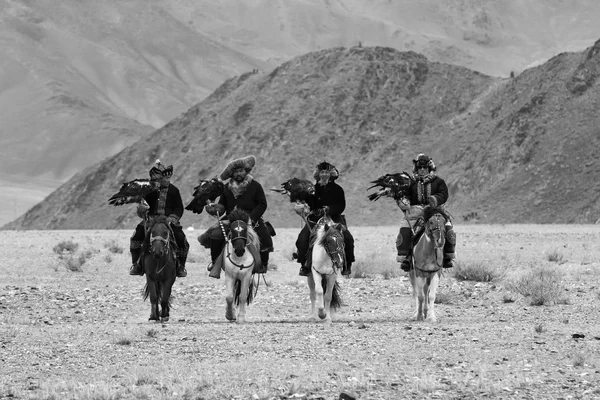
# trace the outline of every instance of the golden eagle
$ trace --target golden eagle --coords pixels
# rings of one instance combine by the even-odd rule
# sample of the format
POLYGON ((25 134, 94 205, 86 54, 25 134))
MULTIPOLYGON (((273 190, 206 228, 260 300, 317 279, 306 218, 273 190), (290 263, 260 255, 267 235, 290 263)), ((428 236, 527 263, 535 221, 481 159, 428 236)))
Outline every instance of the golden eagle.
POLYGON ((289 196, 291 202, 305 202, 310 195, 314 195, 315 191, 314 185, 311 181, 297 178, 294 177, 285 182, 281 184, 281 189, 271 188, 270 190, 289 196))
POLYGON ((224 189, 224 183, 216 177, 208 180, 201 180, 199 185, 194 188, 193 198, 185 208, 185 209, 197 214, 201 214, 206 204, 213 201, 223 193, 224 189))
POLYGON ((116 206, 133 203, 138 203, 148 194, 158 189, 158 182, 147 179, 135 179, 122 185, 119 192, 110 197, 109 204, 116 206))
POLYGON ((388 174, 382 176, 370 182, 373 185, 366 189, 378 188, 377 192, 369 194, 368 197, 370 201, 375 201, 384 196, 393 198, 396 200, 409 196, 408 190, 412 182, 411 176, 405 172, 401 172, 403 173, 388 174))

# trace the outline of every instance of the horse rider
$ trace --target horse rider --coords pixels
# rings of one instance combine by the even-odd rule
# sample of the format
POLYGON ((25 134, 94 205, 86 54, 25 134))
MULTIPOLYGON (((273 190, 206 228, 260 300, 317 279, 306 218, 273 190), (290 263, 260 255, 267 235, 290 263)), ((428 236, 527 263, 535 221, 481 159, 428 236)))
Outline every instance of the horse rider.
MULTIPOLYGON (((299 214, 304 213, 304 215, 308 214, 308 221, 314 223, 324 214, 328 214, 334 222, 341 223, 344 227, 342 231, 344 238, 346 262, 342 269, 342 275, 351 275, 351 265, 355 261, 354 252, 354 238, 347 228, 346 218, 343 214, 346 206, 345 194, 343 188, 334 181, 339 178, 339 172, 336 167, 324 160, 316 166, 313 176, 316 181, 315 188, 315 193, 307 198, 306 205, 296 206, 295 211, 299 214)), ((307 261, 310 262, 309 246, 311 229, 306 223, 299 234, 296 242, 297 252, 297 260, 301 265, 299 276, 308 276, 311 271, 307 261)))
MULTIPOLYGON (((138 203, 137 214, 142 218, 157 216, 166 216, 178 247, 176 251, 177 257, 176 277, 187 277, 187 272, 185 266, 189 248, 189 244, 184 233, 179 221, 183 214, 184 210, 182 199, 179 191, 177 187, 170 183, 173 172, 173 165, 165 166, 158 159, 149 172, 150 180, 159 188, 145 196, 142 202, 138 203)), ((130 241, 130 250, 133 264, 130 269, 130 275, 143 275, 144 271, 139 261, 145 236, 145 222, 144 220, 138 224, 130 241)))
MULTIPOLYGON (((273 251, 273 244, 271 235, 262 217, 267 208, 266 196, 262 185, 250 174, 256 163, 256 158, 251 155, 246 157, 230 161, 220 175, 220 179, 224 181, 228 179, 218 203, 214 202, 207 205, 206 210, 210 215, 222 217, 224 213, 226 217, 236 207, 248 213, 252 225, 260 240, 260 268, 253 272, 266 273, 269 259, 269 253, 273 251)), ((208 268, 211 272, 210 276, 218 279, 220 275, 221 264, 216 262, 226 243, 226 241, 220 229, 216 231, 217 235, 210 235, 210 245, 212 265, 208 268)))
MULTIPOLYGON (((409 200, 411 204, 407 204, 401 200, 396 201, 398 206, 403 212, 405 218, 401 219, 399 233, 396 240, 397 256, 397 261, 401 263, 401 269, 405 271, 409 271, 411 267, 410 260, 410 246, 413 235, 413 228, 418 219, 423 215, 423 207, 427 205, 436 206, 442 206, 448 201, 448 188, 444 180, 436 175, 436 167, 433 160, 425 154, 421 153, 413 161, 413 181, 409 189, 410 193, 409 200)), ((449 268, 454 267, 456 236, 451 222, 449 219, 445 225, 446 238, 444 247, 443 268, 449 268)))

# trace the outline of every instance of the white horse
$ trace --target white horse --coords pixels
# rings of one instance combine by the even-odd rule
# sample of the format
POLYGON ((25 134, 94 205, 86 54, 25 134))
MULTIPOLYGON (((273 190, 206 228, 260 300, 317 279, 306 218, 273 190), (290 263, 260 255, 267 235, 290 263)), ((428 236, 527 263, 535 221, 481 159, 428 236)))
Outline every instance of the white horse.
POLYGON ((339 285, 337 281, 338 270, 342 267, 345 261, 344 256, 344 240, 341 231, 344 228, 339 224, 334 224, 329 217, 322 217, 313 229, 311 233, 312 255, 312 262, 311 273, 307 278, 310 291, 311 309, 311 318, 316 320, 317 312, 318 308, 318 317, 328 323, 332 323, 332 313, 341 307, 342 303, 339 285))
POLYGON ((445 241, 445 226, 446 218, 442 211, 433 207, 426 207, 424 211, 424 216, 425 224, 423 233, 416 244, 413 248, 412 267, 409 273, 410 280, 413 290, 413 297, 415 300, 416 310, 414 316, 417 321, 425 320, 431 322, 435 322, 436 318, 434 310, 434 304, 435 300, 443 263, 443 249, 445 241))
POLYGON ((245 322, 246 310, 246 306, 252 302, 254 295, 253 291, 254 287, 253 272, 256 263, 260 261, 260 256, 256 259, 249 247, 252 245, 257 253, 260 248, 260 242, 258 236, 252 227, 248 222, 247 214, 239 211, 241 217, 236 217, 233 211, 229 216, 230 222, 230 234, 222 253, 223 263, 223 269, 225 273, 226 289, 226 318, 231 321, 236 321, 240 323, 245 322))

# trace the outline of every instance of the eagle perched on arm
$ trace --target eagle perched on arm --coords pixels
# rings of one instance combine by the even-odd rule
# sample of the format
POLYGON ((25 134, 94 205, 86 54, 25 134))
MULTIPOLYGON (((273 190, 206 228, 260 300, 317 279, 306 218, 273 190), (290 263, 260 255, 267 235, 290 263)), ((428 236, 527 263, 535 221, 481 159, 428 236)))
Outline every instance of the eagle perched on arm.
POLYGON ((289 196, 291 202, 306 202, 309 196, 315 194, 315 189, 314 185, 311 181, 297 178, 294 177, 285 182, 281 184, 281 189, 271 188, 270 190, 289 196))
POLYGON ((381 176, 371 182, 373 185, 366 189, 378 188, 377 192, 372 193, 368 195, 369 201, 375 201, 384 196, 391 197, 396 200, 409 196, 408 190, 412 182, 411 176, 405 172, 401 172, 403 173, 388 174, 381 176))
POLYGON ((148 194, 157 189, 156 182, 146 179, 135 179, 122 185, 119 191, 109 198, 109 204, 116 206, 133 203, 139 203, 148 194))
POLYGON ((207 203, 214 201, 218 197, 222 195, 224 190, 225 184, 216 177, 208 180, 201 180, 199 185, 194 188, 193 198, 185 208, 185 209, 197 214, 203 213, 202 212, 207 203))

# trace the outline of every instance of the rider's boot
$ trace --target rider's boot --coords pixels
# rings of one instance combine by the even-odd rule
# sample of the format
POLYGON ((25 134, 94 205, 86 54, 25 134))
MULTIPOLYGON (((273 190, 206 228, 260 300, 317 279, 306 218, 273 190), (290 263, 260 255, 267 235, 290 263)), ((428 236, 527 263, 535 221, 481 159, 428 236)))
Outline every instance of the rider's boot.
POLYGON ((447 223, 445 227, 446 229, 446 239, 444 247, 444 253, 443 268, 451 268, 455 266, 455 251, 456 237, 455 233, 451 224, 447 223))
POLYGON ((397 261, 402 264, 400 266, 402 270, 408 272, 411 268, 410 258, 409 256, 412 233, 411 227, 400 227, 399 234, 396 240, 397 254, 396 262, 397 261))
POLYGON ((351 270, 352 262, 349 261, 345 263, 342 269, 341 275, 349 276, 351 274, 351 270))
POLYGON ((301 276, 307 276, 311 273, 312 263, 312 248, 309 248, 308 252, 307 252, 305 261, 301 263, 301 266, 299 274, 301 276))
POLYGON ((264 274, 267 273, 268 268, 269 256, 269 252, 267 251, 262 251, 260 252, 261 262, 261 266, 254 271, 254 273, 260 273, 264 274))
POLYGON ((141 252, 141 249, 133 248, 131 248, 130 251, 132 259, 132 265, 130 268, 129 274, 132 275, 136 275, 143 276, 144 272, 141 266, 139 261, 141 252))
POLYGON ((185 266, 186 261, 186 257, 181 255, 178 259, 176 271, 176 276, 179 277, 185 277, 187 276, 187 272, 185 266))

